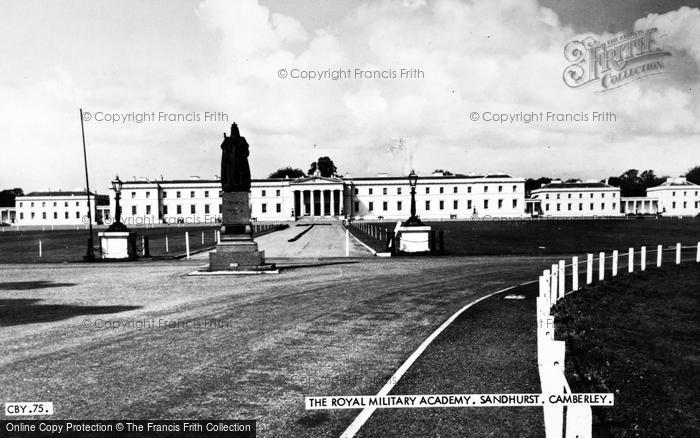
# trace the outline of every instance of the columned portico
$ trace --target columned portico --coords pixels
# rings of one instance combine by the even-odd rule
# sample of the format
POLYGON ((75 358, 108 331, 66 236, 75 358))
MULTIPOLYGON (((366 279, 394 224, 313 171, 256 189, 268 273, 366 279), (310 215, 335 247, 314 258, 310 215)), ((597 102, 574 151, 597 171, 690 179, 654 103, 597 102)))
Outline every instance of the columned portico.
POLYGON ((337 218, 342 210, 342 205, 343 181, 338 179, 315 176, 307 178, 301 178, 293 182, 295 217, 302 217, 307 216, 314 217, 337 218))

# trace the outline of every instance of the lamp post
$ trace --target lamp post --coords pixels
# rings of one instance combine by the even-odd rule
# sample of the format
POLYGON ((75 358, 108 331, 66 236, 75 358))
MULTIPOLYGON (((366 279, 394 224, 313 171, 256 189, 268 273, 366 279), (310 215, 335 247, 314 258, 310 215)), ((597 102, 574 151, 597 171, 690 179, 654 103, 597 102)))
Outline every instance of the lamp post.
POLYGON ((128 231, 128 229, 121 221, 121 208, 120 204, 121 192, 123 183, 122 182, 117 175, 112 182, 112 187, 115 193, 115 219, 114 223, 109 226, 108 231, 128 231))
POLYGON ((416 188, 418 176, 412 169, 408 177, 409 183, 411 190, 411 215, 408 220, 403 223, 403 226, 422 226, 424 225, 416 215, 416 207, 415 200, 416 188))

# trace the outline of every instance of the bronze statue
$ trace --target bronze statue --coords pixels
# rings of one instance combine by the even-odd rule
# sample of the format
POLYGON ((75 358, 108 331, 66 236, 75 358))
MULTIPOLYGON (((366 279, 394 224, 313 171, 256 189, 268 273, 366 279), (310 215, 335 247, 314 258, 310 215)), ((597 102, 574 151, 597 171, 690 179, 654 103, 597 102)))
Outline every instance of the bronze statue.
POLYGON ((222 151, 221 172, 221 178, 222 190, 225 192, 249 192, 251 184, 251 178, 248 160, 249 152, 249 146, 245 138, 240 135, 237 124, 233 123, 231 127, 231 134, 229 138, 224 132, 224 140, 221 146, 222 151))

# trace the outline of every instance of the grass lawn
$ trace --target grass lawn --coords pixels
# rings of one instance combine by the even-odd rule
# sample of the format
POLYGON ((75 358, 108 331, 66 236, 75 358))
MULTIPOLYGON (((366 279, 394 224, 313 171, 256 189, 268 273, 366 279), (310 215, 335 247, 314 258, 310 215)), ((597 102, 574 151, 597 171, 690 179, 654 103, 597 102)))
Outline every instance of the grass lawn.
POLYGON ((570 295, 556 307, 555 319, 558 339, 565 340, 567 345, 566 374, 573 392, 612 392, 616 394, 615 407, 593 407, 595 437, 681 437, 700 436, 698 389, 700 385, 700 337, 698 297, 700 286, 700 265, 690 263, 622 276, 570 295))
MULTIPOLYGON (((700 219, 628 219, 617 219, 613 220, 558 220, 512 221, 460 221, 427 223, 437 230, 443 230, 445 249, 451 255, 570 254, 591 251, 621 250, 631 247, 638 248, 644 244, 651 248, 659 244, 666 246, 681 242, 687 245, 696 244, 700 239, 700 219)), ((361 240, 375 249, 385 249, 385 243, 374 238, 354 228, 354 234, 361 240)), ((379 227, 393 230, 395 223, 373 223, 379 227)))
MULTIPOLYGON (((77 230, 61 230, 45 231, 37 230, 27 231, 23 230, 17 231, 6 226, 4 231, 0 233, 0 263, 40 263, 77 262, 81 261, 87 250, 88 231, 83 229, 77 230), (39 243, 40 239, 42 243, 42 256, 39 258, 39 243)), ((186 251, 185 238, 185 233, 189 232, 190 250, 195 251, 216 245, 215 232, 220 226, 172 226, 170 227, 140 228, 131 229, 137 234, 137 244, 139 255, 141 254, 141 236, 148 237, 151 257, 163 257, 183 255, 186 251), (168 239, 168 246, 166 252, 166 235, 168 239)), ((99 247, 98 231, 104 231, 104 227, 94 231, 95 247, 99 247)), ((263 231, 256 229, 256 233, 263 231)))

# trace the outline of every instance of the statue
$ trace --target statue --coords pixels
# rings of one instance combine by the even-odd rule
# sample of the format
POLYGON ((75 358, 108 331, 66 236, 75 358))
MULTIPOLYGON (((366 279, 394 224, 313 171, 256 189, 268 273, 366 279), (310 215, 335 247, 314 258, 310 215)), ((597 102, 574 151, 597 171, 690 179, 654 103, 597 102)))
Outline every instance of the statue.
POLYGON ((224 140, 221 146, 222 151, 221 170, 221 178, 222 190, 225 192, 249 192, 251 184, 251 178, 248 160, 249 152, 249 146, 245 138, 240 135, 237 124, 233 123, 231 127, 231 134, 229 138, 224 132, 224 140))

